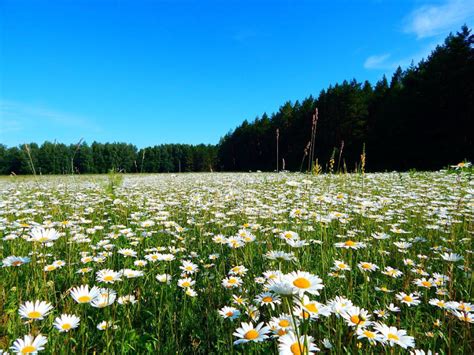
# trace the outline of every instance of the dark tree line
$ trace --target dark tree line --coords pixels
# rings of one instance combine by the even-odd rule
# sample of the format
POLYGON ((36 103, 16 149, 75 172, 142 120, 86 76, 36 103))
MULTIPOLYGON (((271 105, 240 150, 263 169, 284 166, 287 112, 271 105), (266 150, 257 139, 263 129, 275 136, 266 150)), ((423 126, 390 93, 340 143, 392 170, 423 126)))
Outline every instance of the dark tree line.
POLYGON ((30 174, 34 172, 37 174, 106 173, 112 170, 130 173, 143 172, 167 172, 212 171, 216 166, 217 147, 213 145, 207 145, 165 144, 138 150, 136 146, 124 143, 101 143, 93 142, 90 146, 86 143, 75 145, 67 145, 59 143, 44 142, 40 147, 37 143, 32 143, 10 148, 0 145, 0 174, 30 174))
POLYGON ((336 168, 345 166, 352 171, 364 148, 367 154, 367 169, 373 171, 419 169, 437 169, 473 157, 474 81, 474 37, 466 25, 459 33, 448 36, 443 45, 439 45, 427 59, 404 70, 399 67, 388 81, 385 76, 373 86, 369 82, 345 81, 321 91, 317 98, 311 96, 300 102, 287 102, 275 113, 269 116, 265 113, 251 122, 246 121, 223 137, 218 145, 205 145, 165 144, 138 150, 134 145, 123 143, 100 143, 69 145, 46 142, 39 146, 35 143, 8 148, 0 144, 0 174, 28 174, 34 171, 39 174, 102 173, 112 170, 127 172, 163 172, 276 170, 276 131, 279 130, 279 166, 291 171, 307 170, 309 155, 304 154, 311 137, 314 109, 319 110, 313 157, 323 166, 332 158, 336 168))
POLYGON ((368 82, 346 81, 323 90, 316 99, 311 96, 300 102, 287 102, 275 113, 269 116, 265 113, 251 122, 246 121, 222 138, 219 145, 218 161, 220 170, 276 170, 276 130, 279 129, 279 163, 280 169, 284 160, 286 169, 296 171, 307 168, 307 158, 303 153, 311 138, 312 116, 317 106, 319 111, 314 156, 323 165, 328 163, 333 155, 337 166, 341 154, 341 168, 344 163, 352 171, 365 147, 368 169, 375 171, 386 170, 435 169, 473 157, 474 83, 474 37, 465 25, 456 35, 449 35, 443 45, 438 46, 427 59, 403 71, 399 66, 389 81, 385 76, 373 86, 368 82))

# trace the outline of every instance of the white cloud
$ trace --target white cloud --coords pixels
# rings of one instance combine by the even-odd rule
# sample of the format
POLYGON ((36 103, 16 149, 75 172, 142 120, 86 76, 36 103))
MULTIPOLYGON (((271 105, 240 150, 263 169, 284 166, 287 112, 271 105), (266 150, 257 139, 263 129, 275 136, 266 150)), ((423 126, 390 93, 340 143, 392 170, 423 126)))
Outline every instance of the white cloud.
POLYGON ((443 4, 437 5, 425 5, 416 9, 405 18, 405 23, 404 30, 408 33, 414 33, 419 39, 438 35, 457 30, 463 24, 474 19, 474 0, 446 0, 443 4))
POLYGON ((73 114, 61 112, 42 105, 34 105, 0 99, 0 142, 4 144, 15 145, 18 139, 25 141, 34 141, 51 140, 59 136, 64 140, 64 137, 72 137, 88 135, 102 131, 96 123, 87 118, 73 114))
POLYGON ((378 55, 374 55, 370 56, 365 60, 364 64, 364 68, 369 69, 391 69, 391 64, 387 62, 391 55, 387 53, 387 54, 378 55))

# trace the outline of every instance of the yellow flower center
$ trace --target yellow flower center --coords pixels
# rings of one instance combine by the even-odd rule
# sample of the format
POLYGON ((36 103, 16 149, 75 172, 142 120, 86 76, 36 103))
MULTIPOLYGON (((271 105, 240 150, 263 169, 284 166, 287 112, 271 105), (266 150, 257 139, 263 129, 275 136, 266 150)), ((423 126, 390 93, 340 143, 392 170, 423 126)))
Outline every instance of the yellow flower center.
POLYGON ((421 284, 425 287, 431 287, 431 282, 427 281, 423 281, 421 284))
POLYGON ((343 263, 339 263, 338 266, 338 267, 342 269, 346 267, 347 266, 343 263))
POLYGON ((31 345, 27 345, 29 346, 25 346, 21 351, 22 354, 26 354, 33 353, 35 350, 36 352, 36 347, 35 347, 31 345))
POLYGON ((237 280, 235 279, 229 279, 228 283, 229 281, 229 284, 236 284, 237 282, 237 280))
POLYGON ((182 286, 185 287, 190 287, 191 283, 190 285, 190 282, 186 281, 182 283, 182 286))
POLYGON ((363 263, 362 266, 362 268, 366 269, 370 269, 371 265, 367 263, 363 263))
POLYGON ((274 301, 273 300, 273 298, 268 296, 266 297, 265 297, 261 300, 266 303, 274 301))
POLYGON ((293 285, 299 288, 305 289, 310 287, 311 285, 310 281, 305 278, 301 277, 299 278, 298 278, 293 281, 293 285))
POLYGON ((413 298, 411 296, 407 295, 403 297, 403 300, 407 302, 412 302, 413 300, 413 298))
POLYGON ((358 315, 354 315, 350 317, 351 322, 353 322, 354 324, 358 324, 362 321, 361 320, 358 315))
POLYGON ((64 324, 60 327, 64 330, 70 330, 71 328, 71 324, 67 323, 64 324))
POLYGON ((391 333, 390 332, 387 336, 388 339, 394 341, 398 341, 400 340, 398 336, 395 334, 391 333))
POLYGON ((113 280, 113 276, 109 275, 108 275, 104 277, 104 281, 112 281, 113 280))
POLYGON ((244 338, 248 340, 253 340, 257 338, 258 338, 259 334, 258 330, 252 329, 245 333, 244 338))
POLYGON ((287 333, 285 329, 279 329, 278 331, 278 335, 281 336, 285 335, 287 333))
POLYGON ((230 317, 233 316, 234 313, 230 311, 226 313, 226 316, 230 317))
POLYGON ((375 338, 375 333, 367 330, 366 329, 363 333, 366 337, 371 339, 375 338))
POLYGON ((20 261, 15 261, 11 264, 14 266, 18 266, 22 264, 22 262, 20 261))
POLYGON ((318 312, 318 309, 315 303, 312 303, 308 304, 304 305, 304 306, 307 310, 311 312, 316 313, 318 312))
POLYGON ((81 303, 86 303, 91 301, 91 297, 87 295, 83 295, 85 296, 81 296, 78 298, 78 302, 81 303))
POLYGON ((287 327, 291 324, 290 323, 288 320, 284 319, 282 320, 280 320, 278 324, 279 324, 280 327, 287 327))
POLYGON ((37 311, 33 311, 28 313, 28 317, 32 319, 36 319, 41 317, 41 313, 37 311))
POLYGON ((292 354, 297 355, 304 354, 306 353, 306 349, 304 345, 297 342, 295 342, 290 346, 290 350, 292 354))
POLYGON ((345 246, 351 247, 355 245, 355 242, 353 241, 349 240, 345 242, 345 246))

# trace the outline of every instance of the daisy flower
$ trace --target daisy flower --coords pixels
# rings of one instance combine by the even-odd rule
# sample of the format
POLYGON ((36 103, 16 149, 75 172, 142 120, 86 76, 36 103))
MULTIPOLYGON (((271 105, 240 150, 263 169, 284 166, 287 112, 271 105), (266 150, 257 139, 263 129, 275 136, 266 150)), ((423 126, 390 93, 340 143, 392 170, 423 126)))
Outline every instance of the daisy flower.
POLYGON ((40 227, 36 227, 31 230, 30 235, 31 238, 28 240, 30 241, 42 243, 48 243, 52 242, 56 240, 60 237, 60 235, 55 229, 51 228, 52 229, 47 229, 40 227))
POLYGON ((352 301, 344 297, 336 296, 333 300, 329 301, 328 305, 331 309, 332 313, 336 314, 337 318, 338 317, 344 312, 350 308, 354 306, 353 305, 352 301))
POLYGON ((39 333, 36 337, 29 335, 25 335, 22 340, 21 337, 15 341, 13 345, 10 349, 14 352, 20 354, 35 354, 40 351, 44 350, 44 346, 47 342, 47 338, 39 333))
POLYGON ((293 292, 301 296, 305 293, 307 293, 315 295, 319 295, 319 290, 323 288, 322 280, 318 276, 302 271, 297 271, 289 274, 285 276, 288 281, 293 287, 293 292))
POLYGON ((427 280, 426 278, 422 278, 420 279, 416 279, 412 282, 419 287, 428 288, 435 287, 435 281, 432 279, 427 280))
POLYGON ((42 320, 53 308, 51 304, 47 302, 43 301, 38 301, 32 302, 28 301, 24 304, 20 306, 19 311, 20 317, 35 320, 42 320))
POLYGON ((371 344, 375 344, 377 342, 383 342, 383 338, 381 334, 365 328, 357 328, 356 332, 357 336, 357 339, 367 339, 371 344))
POLYGON ((29 262, 32 260, 28 257, 21 257, 13 256, 9 256, 2 260, 2 267, 8 267, 12 266, 17 267, 29 262))
POLYGON ((95 298, 99 295, 100 291, 98 287, 94 286, 89 291, 89 286, 87 285, 82 285, 71 289, 70 293, 72 298, 78 303, 89 303, 95 298))
POLYGON ((389 267, 386 267, 382 273, 393 278, 397 278, 403 275, 403 274, 400 270, 396 269, 393 268, 388 266, 389 267))
POLYGON ((103 270, 99 270, 96 274, 96 280, 99 282, 110 283, 114 283, 117 281, 121 281, 122 272, 117 272, 113 270, 109 269, 101 269, 103 270))
POLYGON ((372 272, 377 270, 378 268, 378 266, 372 263, 368 262, 361 262, 357 265, 360 271, 368 272, 372 272))
POLYGON ((136 297, 133 295, 127 295, 119 297, 117 301, 120 305, 124 305, 133 304, 137 303, 136 297))
POLYGON ((219 310, 219 313, 223 319, 229 319, 233 320, 239 317, 241 313, 240 312, 237 308, 225 306, 219 310))
POLYGON ((320 350, 314 343, 313 337, 305 335, 301 335, 299 338, 292 332, 287 333, 279 338, 279 342, 278 349, 280 355, 292 355, 309 354, 313 354, 320 350))
POLYGON ((415 340, 413 336, 408 336, 405 330, 400 330, 395 327, 390 327, 384 324, 380 323, 376 323, 375 328, 381 335, 383 343, 388 343, 392 348, 395 344, 400 346, 405 349, 411 347, 415 347, 415 340))
POLYGON ((190 261, 183 260, 182 263, 183 264, 179 267, 184 273, 189 274, 193 274, 197 272, 198 270, 198 265, 195 264, 190 261))
POLYGON ((178 281, 178 286, 182 288, 188 288, 192 287, 195 283, 195 281, 190 278, 184 278, 179 280, 178 281))
POLYGON ((401 292, 397 294, 396 297, 400 302, 405 304, 409 306, 415 305, 419 305, 421 301, 419 299, 416 295, 412 293, 408 294, 404 293, 405 292, 401 292))
POLYGON ((241 278, 240 277, 232 276, 222 280, 222 285, 226 288, 235 288, 241 286, 243 282, 241 278))
POLYGON ((300 307, 304 309, 304 311, 308 312, 309 313, 311 318, 315 319, 319 318, 320 315, 327 316, 331 315, 331 311, 330 307, 324 305, 318 302, 310 300, 308 296, 304 295, 298 303, 300 307))
POLYGON ((262 306, 265 305, 269 305, 272 309, 273 311, 275 308, 275 304, 281 304, 281 300, 279 296, 270 292, 266 292, 256 296, 255 301, 262 306))
POLYGON ((349 265, 344 262, 339 260, 335 260, 333 270, 342 271, 347 271, 351 270, 349 266, 349 265))
POLYGON ((77 328, 80 322, 80 318, 74 315, 64 314, 63 314, 59 317, 55 318, 55 319, 53 326, 61 332, 67 332, 72 329, 77 328))
POLYGON ((339 248, 352 249, 356 250, 358 249, 365 248, 366 246, 366 244, 362 242, 357 242, 352 240, 348 240, 344 242, 335 243, 335 247, 339 248))
POLYGON ((348 308, 341 313, 341 315, 346 321, 349 326, 354 327, 361 327, 363 328, 368 326, 372 323, 368 320, 370 316, 366 310, 355 306, 348 308))
POLYGON ((98 296, 94 298, 91 302, 91 305, 96 308, 104 308, 114 303, 117 294, 115 290, 102 288, 99 292, 98 296))
POLYGON ((250 342, 250 341, 255 342, 262 342, 268 338, 268 334, 270 330, 268 326, 264 326, 263 322, 259 323, 256 327, 251 323, 242 322, 240 327, 236 329, 233 335, 240 339, 234 341, 234 345, 238 345, 238 344, 250 342))

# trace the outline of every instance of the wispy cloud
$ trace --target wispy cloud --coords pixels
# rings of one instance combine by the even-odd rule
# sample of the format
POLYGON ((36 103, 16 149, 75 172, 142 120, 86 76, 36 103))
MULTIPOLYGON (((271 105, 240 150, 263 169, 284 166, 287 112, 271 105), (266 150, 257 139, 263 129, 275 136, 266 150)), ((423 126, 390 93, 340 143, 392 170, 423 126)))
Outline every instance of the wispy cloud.
POLYGON ((388 61, 391 56, 389 53, 385 53, 387 54, 378 55, 374 55, 370 56, 365 60, 364 64, 364 68, 369 69, 391 69, 391 65, 388 61))
POLYGON ((40 105, 34 105, 6 100, 0 100, 0 134, 22 131, 26 129, 30 129, 44 125, 52 126, 55 128, 81 129, 86 130, 99 131, 100 127, 92 121, 84 117, 75 114, 65 113, 40 105))
POLYGON ((418 39, 439 35, 451 31, 456 27, 459 27, 466 22, 474 19, 474 0, 448 0, 443 3, 438 5, 425 5, 418 8, 411 12, 404 20, 404 31, 407 33, 415 33, 418 39))

